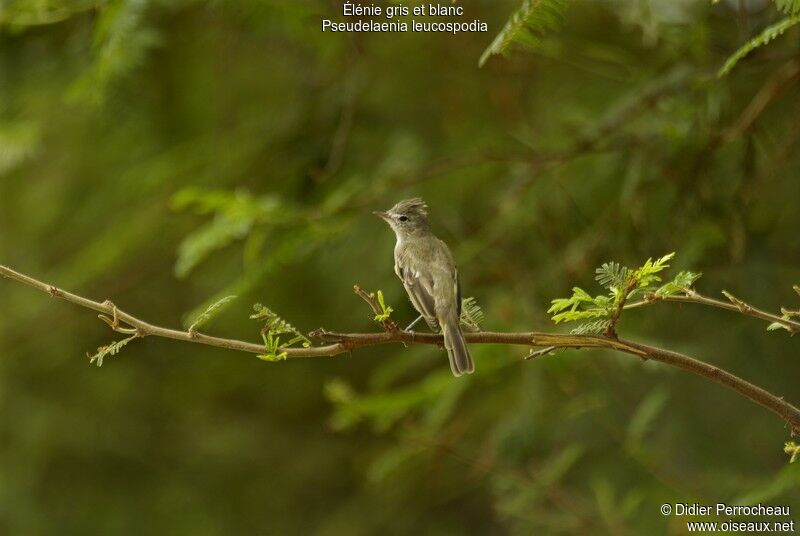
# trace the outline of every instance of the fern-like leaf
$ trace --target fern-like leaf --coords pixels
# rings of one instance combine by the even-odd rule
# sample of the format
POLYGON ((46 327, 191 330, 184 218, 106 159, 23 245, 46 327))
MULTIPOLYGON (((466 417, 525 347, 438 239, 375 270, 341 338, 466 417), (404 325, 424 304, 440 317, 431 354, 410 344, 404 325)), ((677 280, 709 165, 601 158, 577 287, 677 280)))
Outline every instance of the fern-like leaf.
POLYGON ((147 23, 147 13, 151 2, 146 0, 137 1, 109 1, 97 9, 99 15, 94 37, 94 61, 85 74, 78 79, 71 89, 69 96, 74 99, 85 99, 92 103, 103 102, 105 89, 115 80, 123 77, 142 65, 145 61, 148 53, 163 42, 162 37, 154 27, 147 23))
POLYGON ((196 318, 191 324, 188 329, 189 332, 194 332, 197 328, 211 320, 223 311, 231 302, 238 297, 234 295, 230 295, 222 298, 209 306, 199 315, 196 318))
POLYGON ((530 48, 535 48, 539 46, 542 35, 558 28, 563 18, 563 14, 567 4, 566 0, 523 0, 521 6, 509 19, 503 28, 482 54, 479 61, 479 66, 483 66, 490 56, 498 54, 506 55, 514 42, 530 48))
POLYGON ((661 279, 657 274, 670 266, 667 262, 674 258, 675 254, 674 251, 654 261, 648 258, 644 265, 632 273, 641 289, 659 281, 660 283, 661 279))
MULTIPOLYGON (((243 190, 232 191, 211 189, 185 188, 173 196, 172 207, 177 210, 191 210, 197 214, 213 216, 207 222, 186 236, 178 246, 178 256, 174 269, 176 276, 185 277, 211 254, 251 235, 254 229, 264 225, 274 225, 280 223, 290 223, 296 221, 297 213, 274 196, 256 197, 243 190)), ((274 247, 273 252, 280 248, 274 247)))
POLYGON ((775 0, 776 7, 785 14, 790 15, 800 14, 800 0, 775 0))
POLYGON ((607 289, 624 287, 631 271, 626 267, 616 262, 613 261, 605 263, 600 267, 596 269, 596 279, 598 283, 607 289))
POLYGON ((462 328, 468 331, 475 332, 480 331, 480 324, 483 322, 484 314, 474 297, 467 297, 462 300, 460 321, 462 328))
POLYGON ((553 300, 548 313, 552 315, 552 320, 556 323, 599 318, 608 316, 610 311, 609 307, 611 302, 607 296, 601 296, 593 297, 579 287, 574 287, 572 296, 566 299, 562 298, 553 300))
POLYGON ((639 299, 644 301, 631 306, 637 306, 654 301, 647 297, 652 294, 661 299, 676 294, 688 292, 701 274, 689 271, 681 271, 670 281, 661 285, 661 273, 669 267, 669 263, 675 256, 674 252, 655 259, 649 258, 643 265, 636 269, 627 268, 616 262, 607 262, 595 270, 596 280, 607 289, 607 294, 593 297, 586 291, 578 287, 573 287, 571 297, 554 299, 548 311, 554 323, 585 321, 573 330, 573 334, 595 334, 604 332, 611 324, 610 320, 620 307, 627 308, 627 303, 634 299, 639 299))
MULTIPOLYGON (((735 67, 737 63, 751 52, 756 49, 767 44, 780 36, 790 28, 800 23, 800 14, 796 14, 785 18, 763 30, 761 33, 751 39, 728 58, 718 73, 719 77, 725 76, 735 67)), ((800 2, 792 2, 800 6, 800 2)), ((787 5, 791 2, 785 1, 787 5)))
POLYGON ((96 353, 93 355, 86 354, 90 358, 90 363, 96 364, 98 367, 102 366, 104 358, 108 356, 112 356, 118 354, 124 346, 134 339, 138 337, 138 335, 132 335, 130 337, 117 341, 105 346, 98 347, 96 353))
POLYGON ((291 324, 283 319, 276 313, 270 309, 258 303, 253 305, 254 313, 250 315, 250 319, 263 322, 262 332, 262 336, 266 336, 270 342, 265 341, 265 345, 269 346, 274 346, 274 349, 290 346, 301 342, 303 347, 307 347, 311 346, 311 341, 291 324), (278 337, 281 335, 291 335, 292 337, 285 343, 278 345, 278 337))
POLYGON ((570 331, 571 334, 580 335, 597 335, 605 332, 609 325, 610 321, 609 319, 602 319, 583 323, 570 331))
POLYGON ((561 298, 552 300, 551 305, 547 312, 550 313, 558 313, 568 308, 576 309, 584 303, 593 303, 593 298, 588 293, 579 287, 574 287, 572 296, 569 298, 561 298))
POLYGON ((702 275, 701 273, 686 271, 681 271, 670 281, 658 288, 655 292, 656 296, 662 298, 685 292, 692 288, 694 284, 702 275))
POLYGON ((190 272, 213 252, 222 249, 235 241, 242 239, 250 232, 253 222, 249 219, 232 219, 225 215, 218 215, 209 222, 200 227, 184 238, 178 246, 177 253, 177 258, 174 268, 175 275, 179 278, 185 278, 190 272))

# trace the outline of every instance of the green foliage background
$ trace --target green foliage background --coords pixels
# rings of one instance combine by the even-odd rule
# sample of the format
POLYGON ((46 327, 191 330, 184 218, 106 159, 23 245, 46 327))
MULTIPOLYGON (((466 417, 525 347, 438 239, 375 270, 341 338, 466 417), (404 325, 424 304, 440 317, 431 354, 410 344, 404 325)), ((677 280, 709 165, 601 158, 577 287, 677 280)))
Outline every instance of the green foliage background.
MULTIPOLYGON (((68 289, 114 303, 157 324, 189 326, 211 303, 236 294, 200 330, 259 341, 258 325, 248 319, 254 302, 264 303, 303 332, 319 327, 357 331, 376 329, 371 312, 352 292, 352 284, 382 290, 399 323, 414 315, 392 270, 392 235, 370 212, 419 194, 429 202, 436 232, 450 244, 461 267, 465 295, 476 296, 486 315, 484 330, 549 330, 548 304, 574 287, 594 288, 594 267, 612 260, 631 266, 675 250, 674 269, 704 272, 698 288, 711 295, 723 289, 771 310, 798 304, 790 285, 800 282, 798 25, 753 51, 721 78, 716 75, 729 56, 764 29, 797 12, 793 0, 737 12, 734 2, 657 1, 555 2, 561 22, 521 21, 532 35, 507 42, 478 69, 478 59, 519 6, 519 1, 463 1, 466 13, 489 22, 491 34, 322 34, 319 19, 338 15, 337 3, 318 0, 120 0, 84 2, 13 0, 0 3, 0 262, 68 289)), ((97 370, 83 355, 115 338, 92 314, 5 280, 0 283, 0 530, 4 534, 386 534, 683 533, 683 521, 659 515, 661 502, 760 502, 800 507, 800 464, 788 464, 781 447, 789 434, 772 414, 716 385, 660 365, 601 351, 570 351, 525 363, 520 347, 474 346, 477 374, 455 382, 441 350, 387 345, 336 358, 268 362, 243 354, 156 339, 134 340, 97 370)), ((663 304, 624 313, 619 333, 716 363, 796 403, 800 402, 798 342, 751 319, 689 305, 663 304)))

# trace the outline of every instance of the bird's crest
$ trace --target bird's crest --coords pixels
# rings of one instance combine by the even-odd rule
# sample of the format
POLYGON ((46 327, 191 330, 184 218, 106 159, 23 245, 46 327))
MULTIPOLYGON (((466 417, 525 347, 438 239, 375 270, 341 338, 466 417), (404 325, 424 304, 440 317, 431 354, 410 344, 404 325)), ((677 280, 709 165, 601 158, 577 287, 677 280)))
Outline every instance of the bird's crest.
POLYGON ((428 216, 427 205, 422 198, 413 198, 411 199, 403 200, 397 203, 390 211, 397 214, 418 214, 422 216, 428 216))

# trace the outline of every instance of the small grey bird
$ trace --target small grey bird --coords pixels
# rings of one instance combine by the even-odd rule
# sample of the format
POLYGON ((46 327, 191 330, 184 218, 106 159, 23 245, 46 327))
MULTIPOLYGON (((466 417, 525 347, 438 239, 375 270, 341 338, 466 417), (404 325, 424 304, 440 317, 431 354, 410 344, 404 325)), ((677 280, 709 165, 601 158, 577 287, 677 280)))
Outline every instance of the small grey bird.
POLYGON ((387 212, 373 212, 388 223, 396 235, 397 240, 394 251, 395 272, 403 283, 412 304, 433 331, 441 329, 452 372, 456 377, 474 372, 474 364, 460 328, 461 296, 459 277, 452 255, 447 245, 432 233, 428 220, 427 206, 421 198, 414 198, 399 202, 387 212))

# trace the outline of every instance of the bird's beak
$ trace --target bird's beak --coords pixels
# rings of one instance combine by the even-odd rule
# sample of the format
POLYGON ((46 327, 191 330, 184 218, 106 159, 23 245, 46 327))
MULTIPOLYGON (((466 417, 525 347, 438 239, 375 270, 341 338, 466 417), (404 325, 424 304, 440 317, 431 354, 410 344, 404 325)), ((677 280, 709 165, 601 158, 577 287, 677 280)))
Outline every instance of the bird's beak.
POLYGON ((381 218, 386 221, 390 221, 390 216, 388 212, 376 211, 374 211, 373 214, 381 218))

